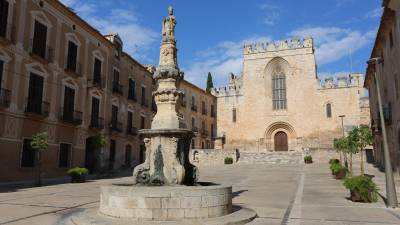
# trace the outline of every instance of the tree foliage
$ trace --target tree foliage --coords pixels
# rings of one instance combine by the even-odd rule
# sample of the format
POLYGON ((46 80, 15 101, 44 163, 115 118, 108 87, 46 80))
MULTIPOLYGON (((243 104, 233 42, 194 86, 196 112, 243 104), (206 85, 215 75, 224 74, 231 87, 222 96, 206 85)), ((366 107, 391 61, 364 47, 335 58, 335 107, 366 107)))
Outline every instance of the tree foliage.
POLYGON ((43 133, 38 133, 34 135, 33 134, 32 140, 30 144, 33 150, 40 151, 44 151, 48 149, 48 136, 46 132, 41 132, 43 133))
POLYGON ((211 74, 209 71, 207 79, 207 86, 206 91, 210 91, 213 87, 214 89, 213 80, 213 79, 211 74))

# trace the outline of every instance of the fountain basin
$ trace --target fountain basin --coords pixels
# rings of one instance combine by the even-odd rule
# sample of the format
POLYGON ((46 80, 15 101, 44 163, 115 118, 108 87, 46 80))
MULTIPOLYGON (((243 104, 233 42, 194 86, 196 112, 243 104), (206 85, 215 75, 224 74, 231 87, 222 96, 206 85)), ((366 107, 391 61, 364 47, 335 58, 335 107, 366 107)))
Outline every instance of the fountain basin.
POLYGON ((200 186, 159 186, 161 187, 114 185, 101 186, 101 192, 99 213, 109 217, 118 218, 125 218, 143 220, 168 221, 175 221, 185 219, 200 219, 218 217, 226 215, 232 212, 232 187, 222 185, 200 186))

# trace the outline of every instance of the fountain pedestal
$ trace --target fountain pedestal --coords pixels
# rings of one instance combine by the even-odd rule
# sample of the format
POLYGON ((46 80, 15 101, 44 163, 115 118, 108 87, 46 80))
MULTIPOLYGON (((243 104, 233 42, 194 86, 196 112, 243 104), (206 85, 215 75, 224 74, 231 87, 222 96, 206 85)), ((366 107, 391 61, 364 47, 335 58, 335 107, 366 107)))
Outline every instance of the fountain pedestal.
POLYGON ((153 94, 157 107, 157 112, 152 123, 152 129, 139 130, 139 135, 144 141, 146 149, 146 157, 145 162, 134 168, 132 184, 115 184, 101 187, 100 204, 99 210, 89 209, 72 216, 70 221, 76 225, 192 225, 244 225, 256 217, 256 213, 248 209, 233 209, 232 204, 232 187, 212 184, 197 183, 198 175, 198 169, 189 162, 189 153, 191 140, 194 135, 192 131, 179 128, 178 108, 183 92, 179 90, 179 85, 184 76, 177 64, 177 56, 176 41, 174 37, 174 30, 176 22, 172 7, 169 7, 169 16, 163 21, 163 38, 160 51, 160 63, 154 75, 158 88, 153 94))

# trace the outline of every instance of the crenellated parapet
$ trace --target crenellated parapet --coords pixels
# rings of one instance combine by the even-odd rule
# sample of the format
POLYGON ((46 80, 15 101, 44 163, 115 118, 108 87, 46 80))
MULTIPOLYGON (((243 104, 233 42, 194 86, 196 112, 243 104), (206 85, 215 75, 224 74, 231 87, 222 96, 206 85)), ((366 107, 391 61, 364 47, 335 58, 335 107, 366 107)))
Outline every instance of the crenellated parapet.
POLYGON ((314 48, 313 39, 310 37, 302 39, 294 38, 290 40, 284 40, 269 42, 264 43, 264 42, 259 43, 247 44, 244 45, 244 54, 252 54, 257 53, 270 52, 286 50, 291 49, 310 48, 314 48))
POLYGON ((217 97, 227 97, 238 96, 242 95, 242 78, 241 76, 237 76, 232 73, 231 72, 230 78, 229 85, 223 87, 213 88, 210 93, 217 97))
POLYGON ((320 78, 320 89, 328 89, 339 88, 354 87, 358 87, 361 82, 362 84, 362 74, 357 73, 353 73, 349 75, 348 76, 344 75, 334 77, 328 76, 330 77, 325 77, 322 81, 320 78))

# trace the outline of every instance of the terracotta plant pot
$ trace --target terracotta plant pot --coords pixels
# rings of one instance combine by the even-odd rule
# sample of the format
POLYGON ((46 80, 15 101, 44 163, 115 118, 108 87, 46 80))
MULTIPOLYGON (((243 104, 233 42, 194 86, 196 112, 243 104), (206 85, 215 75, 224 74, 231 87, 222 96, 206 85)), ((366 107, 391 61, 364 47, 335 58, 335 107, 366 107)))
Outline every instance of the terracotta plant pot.
MULTIPOLYGON (((371 202, 369 201, 364 201, 361 197, 361 196, 358 192, 354 191, 350 191, 350 197, 351 201, 356 202, 371 202)), ((370 191, 368 193, 368 199, 373 199, 373 193, 374 192, 370 191)))

